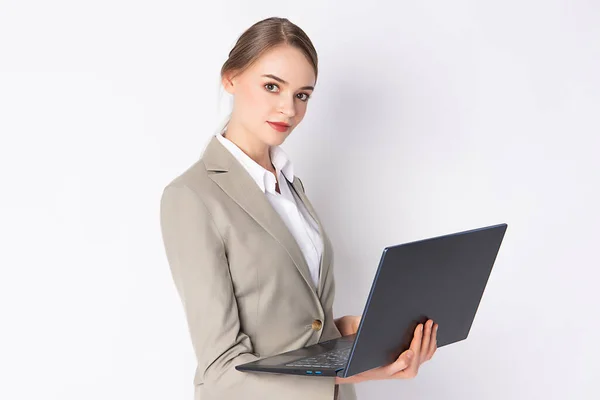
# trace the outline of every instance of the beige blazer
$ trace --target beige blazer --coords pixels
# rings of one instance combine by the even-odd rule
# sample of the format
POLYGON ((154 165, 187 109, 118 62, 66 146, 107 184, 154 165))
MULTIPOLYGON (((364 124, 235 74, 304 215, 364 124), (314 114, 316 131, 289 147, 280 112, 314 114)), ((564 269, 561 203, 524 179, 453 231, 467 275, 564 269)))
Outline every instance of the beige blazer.
POLYGON ((353 384, 335 385, 334 377, 311 377, 236 371, 237 365, 342 336, 334 324, 332 308, 335 290, 332 246, 316 213, 306 195, 300 179, 296 176, 292 185, 318 224, 323 237, 324 245, 318 288, 312 282, 308 266, 296 241, 281 218, 245 169, 214 136, 199 160, 166 186, 162 194, 160 211, 162 235, 168 261, 177 291, 182 301, 197 362, 194 384, 196 400, 273 400, 356 400, 353 384))

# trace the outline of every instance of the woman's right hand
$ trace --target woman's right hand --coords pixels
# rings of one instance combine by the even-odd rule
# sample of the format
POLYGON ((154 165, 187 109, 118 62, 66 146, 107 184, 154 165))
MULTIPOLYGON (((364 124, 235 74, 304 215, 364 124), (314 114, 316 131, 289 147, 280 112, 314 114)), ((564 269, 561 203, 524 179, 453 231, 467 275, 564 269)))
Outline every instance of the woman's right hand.
POLYGON ((410 379, 416 377, 420 366, 425 362, 431 359, 437 350, 437 331, 438 325, 433 322, 433 320, 429 320, 424 324, 419 324, 414 331, 414 336, 409 349, 402 353, 393 363, 366 371, 356 375, 346 378, 336 378, 336 384, 353 383, 374 380, 401 379, 410 379))

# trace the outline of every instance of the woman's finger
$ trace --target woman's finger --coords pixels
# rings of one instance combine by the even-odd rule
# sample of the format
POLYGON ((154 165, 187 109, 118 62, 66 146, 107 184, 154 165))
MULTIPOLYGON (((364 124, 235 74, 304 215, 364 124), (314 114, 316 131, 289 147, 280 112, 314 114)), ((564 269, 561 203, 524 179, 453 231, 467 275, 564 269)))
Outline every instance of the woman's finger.
POLYGON ((403 376, 408 378, 412 378, 417 375, 420 362, 419 358, 422 344, 424 325, 422 324, 418 324, 415 330, 414 336, 410 346, 410 350, 412 350, 414 355, 412 361, 408 367, 402 372, 403 376))
POLYGON ((431 341, 427 357, 428 360, 432 358, 435 353, 437 349, 437 334, 439 325, 435 324, 433 329, 431 341))
POLYGON ((431 337, 433 322, 431 319, 425 323, 424 328, 424 332, 420 352, 420 361, 421 363, 425 361, 429 351, 431 341, 431 337))
POLYGON ((410 349, 414 351, 415 355, 419 355, 422 343, 423 336, 423 332, 424 324, 418 324, 414 331, 414 334, 413 339, 411 342, 410 349))
POLYGON ((409 349, 401 354, 396 360, 396 361, 392 363, 387 366, 387 371, 386 371, 389 376, 392 376, 397 373, 404 370, 409 367, 414 358, 414 354, 412 350, 409 349))
POLYGON ((416 377, 418 373, 418 367, 415 365, 418 364, 418 360, 414 360, 409 366, 391 375, 388 379, 411 379, 416 377))

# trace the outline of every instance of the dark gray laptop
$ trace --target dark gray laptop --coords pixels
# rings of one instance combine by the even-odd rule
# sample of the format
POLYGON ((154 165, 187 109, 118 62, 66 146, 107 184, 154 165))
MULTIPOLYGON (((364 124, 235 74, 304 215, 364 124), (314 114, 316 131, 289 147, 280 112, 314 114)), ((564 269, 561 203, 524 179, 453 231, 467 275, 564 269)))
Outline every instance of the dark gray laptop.
POLYGON ((384 248, 370 291, 357 333, 237 366, 236 370, 288 374, 348 377, 395 361, 400 354, 409 348, 416 326, 430 319, 439 324, 438 348, 467 339, 508 224, 500 224, 388 247, 384 248))

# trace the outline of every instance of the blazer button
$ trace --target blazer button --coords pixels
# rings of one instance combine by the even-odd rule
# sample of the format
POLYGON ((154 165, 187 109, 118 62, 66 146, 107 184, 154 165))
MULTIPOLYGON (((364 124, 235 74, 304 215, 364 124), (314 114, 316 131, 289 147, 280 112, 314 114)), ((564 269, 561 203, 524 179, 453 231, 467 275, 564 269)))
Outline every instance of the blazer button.
POLYGON ((315 319, 312 324, 312 329, 316 331, 320 330, 322 327, 322 321, 315 319))

